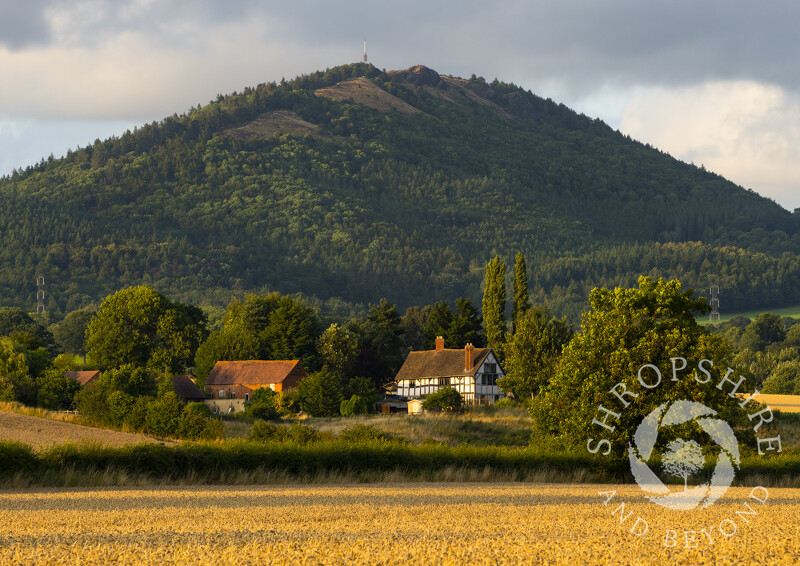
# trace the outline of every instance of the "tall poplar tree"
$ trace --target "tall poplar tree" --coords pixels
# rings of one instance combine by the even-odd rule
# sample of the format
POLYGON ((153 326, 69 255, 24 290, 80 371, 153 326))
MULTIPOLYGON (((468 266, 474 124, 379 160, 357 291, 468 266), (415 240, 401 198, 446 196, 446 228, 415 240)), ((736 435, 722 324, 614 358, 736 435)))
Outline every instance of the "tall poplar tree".
POLYGON ((518 252, 516 256, 514 274, 514 298, 512 322, 512 332, 516 333, 517 326, 519 318, 531 307, 529 300, 526 262, 522 253, 518 252))
POLYGON ((488 346, 502 356, 503 345, 505 341, 505 328, 506 324, 505 315, 506 292, 505 273, 505 264, 498 255, 486 264, 485 286, 482 305, 483 309, 483 316, 488 346))

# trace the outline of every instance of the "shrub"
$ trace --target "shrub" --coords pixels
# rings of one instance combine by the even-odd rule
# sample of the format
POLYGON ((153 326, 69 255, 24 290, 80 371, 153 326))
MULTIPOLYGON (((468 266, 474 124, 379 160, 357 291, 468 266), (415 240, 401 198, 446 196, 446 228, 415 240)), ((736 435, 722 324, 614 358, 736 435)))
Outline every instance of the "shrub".
POLYGON ((338 437, 341 440, 355 443, 367 441, 389 441, 396 440, 394 436, 381 430, 374 425, 356 424, 342 430, 338 437))
POLYGON ((458 391, 451 387, 443 387, 438 390, 428 395, 423 402, 423 408, 426 410, 432 410, 439 409, 447 411, 459 411, 463 406, 463 398, 458 391))
POLYGON ((371 411, 369 405, 366 399, 358 395, 354 395, 348 400, 342 401, 340 405, 340 412, 342 416, 363 415, 367 414, 371 411))
POLYGON ((183 410, 183 403, 174 392, 169 392, 148 405, 145 421, 145 432, 159 436, 176 436, 179 432, 181 418, 183 410))
POLYGON ((255 390, 251 395, 249 400, 244 403, 246 414, 254 419, 269 420, 274 420, 280 416, 276 407, 276 401, 277 395, 273 390, 268 387, 264 387, 255 390))
POLYGON ((260 442, 279 442, 289 440, 289 434, 286 428, 282 426, 278 426, 268 423, 263 420, 256 420, 253 425, 247 438, 248 440, 260 442))
POLYGON ((505 397, 494 403, 493 407, 497 409, 515 408, 520 406, 520 403, 512 398, 508 397, 505 397))
POLYGON ((293 423, 289 428, 288 433, 292 441, 293 441, 299 444, 306 444, 321 440, 321 436, 319 432, 312 427, 295 423, 293 423))

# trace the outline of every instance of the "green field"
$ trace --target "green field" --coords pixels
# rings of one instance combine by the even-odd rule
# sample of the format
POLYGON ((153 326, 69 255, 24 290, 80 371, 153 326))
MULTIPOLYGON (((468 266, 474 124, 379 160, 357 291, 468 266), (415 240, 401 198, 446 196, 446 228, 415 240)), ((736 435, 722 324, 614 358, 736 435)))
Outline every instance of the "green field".
MULTIPOLYGON (((778 308, 731 313, 720 313, 720 322, 726 322, 736 316, 743 316, 752 319, 764 312, 769 312, 782 317, 788 316, 795 318, 800 318, 800 305, 788 307, 778 308)), ((704 315, 698 318, 698 323, 704 325, 708 323, 708 315, 704 315)))

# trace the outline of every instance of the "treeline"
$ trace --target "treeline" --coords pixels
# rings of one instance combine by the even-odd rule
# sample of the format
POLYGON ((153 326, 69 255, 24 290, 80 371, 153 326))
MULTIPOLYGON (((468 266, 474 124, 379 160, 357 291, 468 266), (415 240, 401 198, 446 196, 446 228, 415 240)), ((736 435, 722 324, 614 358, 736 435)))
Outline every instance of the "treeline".
POLYGON ((741 189, 711 173, 683 163, 619 134, 603 124, 509 84, 477 78, 462 83, 474 96, 448 101, 460 92, 442 78, 423 85, 410 73, 386 74, 368 64, 339 67, 282 83, 258 85, 114 138, 71 151, 64 159, 50 159, 0 180, 0 295, 5 303, 27 308, 35 301, 35 275, 43 274, 47 282, 46 308, 57 316, 88 306, 122 287, 145 284, 186 303, 226 307, 231 293, 299 292, 331 305, 338 312, 361 310, 387 296, 404 308, 457 296, 480 299, 481 270, 487 258, 520 250, 531 260, 532 290, 556 312, 574 315, 592 285, 631 284, 641 273, 677 277, 700 288, 719 283, 733 309, 800 299, 797 264, 782 254, 800 252, 800 221, 774 203, 741 189), (424 112, 406 115, 316 96, 313 90, 360 76, 424 112), (233 136, 230 130, 281 109, 319 127, 315 135, 233 136), (762 281, 749 281, 753 264, 762 281))

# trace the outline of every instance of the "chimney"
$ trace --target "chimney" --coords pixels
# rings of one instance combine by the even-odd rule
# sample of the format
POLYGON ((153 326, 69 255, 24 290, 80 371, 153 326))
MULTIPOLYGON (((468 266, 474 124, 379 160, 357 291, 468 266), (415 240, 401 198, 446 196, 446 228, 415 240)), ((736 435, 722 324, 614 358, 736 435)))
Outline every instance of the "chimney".
POLYGON ((468 343, 465 347, 465 371, 469 370, 473 367, 474 363, 474 348, 472 344, 468 343))
POLYGON ((435 342, 435 347, 436 351, 443 350, 444 348, 444 340, 442 336, 437 336, 435 342))

